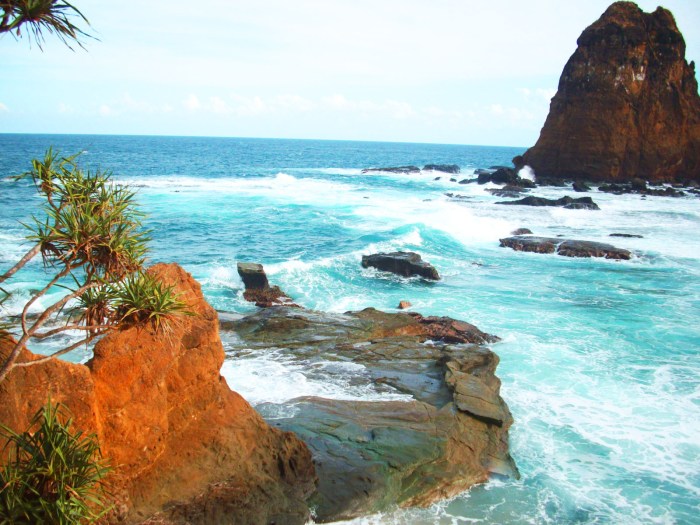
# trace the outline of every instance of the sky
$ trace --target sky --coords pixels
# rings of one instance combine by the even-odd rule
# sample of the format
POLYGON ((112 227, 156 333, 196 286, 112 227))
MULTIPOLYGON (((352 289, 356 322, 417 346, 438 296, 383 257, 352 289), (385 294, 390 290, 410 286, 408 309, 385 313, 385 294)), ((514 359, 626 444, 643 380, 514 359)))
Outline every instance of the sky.
MULTIPOLYGON (((0 133, 50 133, 217 136, 330 139, 515 146, 528 147, 537 140, 564 65, 576 48, 577 36, 603 13, 611 2, 598 0, 292 0, 200 0, 196 2, 180 0, 71 0, 91 22, 87 31, 97 38, 84 40, 85 50, 70 51, 54 37, 48 36, 42 50, 34 43, 5 34, 0 37, 0 133)), ((700 0, 665 0, 662 5, 672 11, 687 43, 686 60, 700 60, 700 0)), ((646 11, 654 11, 659 2, 642 0, 636 3, 646 11)))

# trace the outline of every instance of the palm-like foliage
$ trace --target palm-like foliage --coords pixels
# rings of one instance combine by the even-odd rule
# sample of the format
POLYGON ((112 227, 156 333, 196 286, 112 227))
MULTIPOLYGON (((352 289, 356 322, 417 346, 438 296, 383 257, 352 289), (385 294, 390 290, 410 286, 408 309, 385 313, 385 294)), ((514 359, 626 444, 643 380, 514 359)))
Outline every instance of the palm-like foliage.
POLYGON ((50 398, 47 405, 35 414, 27 431, 18 433, 0 424, 0 435, 7 440, 7 461, 0 471, 0 524, 34 524, 39 523, 62 524, 90 523, 96 521, 106 512, 105 495, 101 481, 111 468, 102 460, 96 436, 72 431, 72 421, 64 405, 52 405, 50 398))
POLYGON ((72 49, 71 43, 76 43, 82 47, 81 38, 90 36, 74 24, 73 19, 80 20, 89 25, 88 21, 78 9, 65 0, 0 0, 0 9, 2 9, 2 16, 0 20, 0 33, 9 32, 20 38, 23 26, 27 29, 29 39, 35 41, 41 50, 45 39, 44 32, 55 35, 67 46, 72 49))
POLYGON ((135 207, 133 190, 113 183, 109 172, 85 172, 77 165, 77 156, 61 157, 49 148, 43 160, 33 160, 31 171, 19 177, 32 177, 38 191, 46 198, 43 218, 34 217, 28 226, 34 246, 16 265, 0 277, 0 284, 9 279, 35 257, 40 255, 46 269, 54 272, 53 278, 26 303, 21 316, 22 334, 10 354, 0 364, 0 383, 13 367, 36 365, 51 357, 20 363, 16 362, 21 350, 33 339, 43 339, 68 330, 85 331, 85 338, 52 354, 60 355, 91 341, 119 323, 151 322, 159 329, 174 315, 185 312, 184 304, 178 300, 173 291, 142 272, 147 249, 148 233, 142 226, 143 214, 135 207), (55 286, 66 287, 68 294, 45 310, 30 324, 27 314, 31 306, 55 286), (41 331, 46 322, 59 314, 71 302, 76 303, 66 324, 57 328, 41 331))

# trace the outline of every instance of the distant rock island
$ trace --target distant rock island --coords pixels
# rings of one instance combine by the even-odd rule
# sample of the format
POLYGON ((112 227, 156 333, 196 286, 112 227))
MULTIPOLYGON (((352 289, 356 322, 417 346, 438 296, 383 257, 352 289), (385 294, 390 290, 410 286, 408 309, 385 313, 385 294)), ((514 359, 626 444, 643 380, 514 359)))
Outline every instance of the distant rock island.
POLYGON ((530 165, 539 178, 618 182, 639 178, 653 182, 686 182, 700 180, 700 100, 694 62, 688 64, 685 59, 685 43, 671 12, 659 6, 653 13, 644 13, 634 2, 616 2, 594 23, 583 31, 577 42, 578 47, 565 66, 547 118, 537 143, 522 156, 514 159, 516 166, 530 165))

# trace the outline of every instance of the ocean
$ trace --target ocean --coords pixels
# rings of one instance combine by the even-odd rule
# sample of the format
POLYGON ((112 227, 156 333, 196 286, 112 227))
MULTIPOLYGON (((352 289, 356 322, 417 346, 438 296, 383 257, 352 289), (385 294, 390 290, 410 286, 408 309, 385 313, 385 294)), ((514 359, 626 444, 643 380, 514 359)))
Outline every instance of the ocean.
MULTIPOLYGON (((443 173, 423 172, 417 174, 361 173, 366 167, 457 163, 462 169, 456 180, 472 177, 474 169, 509 164, 525 148, 339 141, 121 136, 0 135, 0 269, 10 267, 27 249, 24 226, 42 202, 29 181, 14 182, 6 178, 29 169, 31 158, 42 157, 49 145, 66 155, 80 152, 83 166, 113 170, 113 178, 134 188, 152 234, 151 262, 178 262, 202 284, 207 300, 219 311, 246 313, 256 308, 243 300, 236 261, 262 262, 270 280, 305 308, 336 312, 372 307, 395 312, 400 300, 410 300, 413 312, 459 318, 503 339, 491 348, 501 357, 502 394, 512 412, 511 451, 523 477, 517 480, 499 478, 427 509, 399 509, 353 521, 357 524, 570 524, 700 524, 700 199, 590 193, 600 211, 496 205, 500 199, 484 191, 493 185, 459 184, 443 173), (634 251, 632 261, 582 259, 518 252, 499 247, 499 239, 524 226, 536 234, 606 242, 634 251), (414 250, 438 269, 443 280, 431 285, 415 279, 407 280, 360 267, 362 254, 398 250, 414 250), (611 233, 635 234, 643 238, 610 238, 611 233)), ((279 402, 310 393, 352 400, 382 396, 357 388, 351 377, 357 370, 308 371, 276 352, 227 358, 222 371, 230 386, 253 404, 279 402)), ((38 261, 16 276, 7 287, 14 292, 5 313, 16 313, 46 278, 38 261)), ((546 197, 576 196, 570 188, 537 188, 531 193, 546 197)), ((33 348, 46 353, 67 339, 33 348)), ((81 349, 68 358, 80 362, 90 356, 81 349)), ((60 294, 60 290, 36 304, 37 310, 60 294)))

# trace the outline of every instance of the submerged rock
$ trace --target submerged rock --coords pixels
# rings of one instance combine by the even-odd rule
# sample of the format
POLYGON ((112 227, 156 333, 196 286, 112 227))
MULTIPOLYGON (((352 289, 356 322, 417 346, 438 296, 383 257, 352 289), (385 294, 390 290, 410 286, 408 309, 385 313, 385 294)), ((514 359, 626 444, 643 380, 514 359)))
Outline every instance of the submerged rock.
POLYGON ((401 252, 381 253, 362 256, 362 265, 364 268, 373 267, 383 271, 391 272, 406 277, 417 275, 430 280, 440 280, 439 272, 430 264, 422 260, 421 256, 414 252, 401 252))
POLYGON ((578 46, 564 68, 546 120, 537 143, 519 159, 519 165, 530 165, 536 173, 538 182, 544 178, 621 182, 641 177, 649 181, 675 181, 697 179, 700 175, 700 102, 694 64, 685 61, 685 42, 670 12, 660 6, 652 13, 644 13, 634 2, 614 2, 599 19, 584 30, 577 42, 578 46))
POLYGON ((311 449, 319 478, 318 489, 309 502, 316 510, 316 522, 336 521, 384 511, 395 506, 427 506, 438 500, 451 497, 488 478, 489 473, 517 476, 517 469, 508 452, 508 430, 513 418, 499 393, 500 381, 494 374, 499 358, 488 349, 464 342, 494 339, 471 325, 447 318, 434 318, 402 313, 386 313, 371 309, 343 314, 328 314, 297 309, 272 308, 223 325, 222 330, 236 332, 232 351, 265 352, 272 347, 308 370, 314 370, 319 363, 353 364, 362 374, 352 381, 362 381, 368 392, 404 397, 400 400, 347 400, 302 397, 280 404, 263 404, 258 407, 263 414, 270 414, 272 423, 301 437, 311 449))
POLYGON ((629 238, 643 238, 643 236, 638 234, 617 233, 612 233, 608 236, 612 237, 629 238))
POLYGON ((516 236, 500 239, 500 247, 508 247, 518 251, 541 253, 553 253, 556 251, 559 255, 571 257, 603 257, 607 259, 628 260, 631 258, 631 252, 627 250, 618 248, 608 244, 596 242, 531 236, 516 236))
POLYGON ((529 229, 527 228, 519 228, 511 232, 511 235, 515 236, 524 235, 529 235, 534 233, 529 229))
POLYGON ((565 196, 556 200, 533 196, 529 196, 522 199, 514 201, 500 201, 495 204, 516 205, 538 206, 536 207, 546 206, 563 207, 567 209, 580 209, 599 210, 598 205, 589 197, 571 198, 573 197, 565 196))

